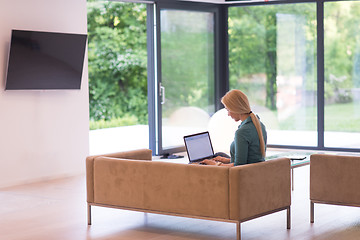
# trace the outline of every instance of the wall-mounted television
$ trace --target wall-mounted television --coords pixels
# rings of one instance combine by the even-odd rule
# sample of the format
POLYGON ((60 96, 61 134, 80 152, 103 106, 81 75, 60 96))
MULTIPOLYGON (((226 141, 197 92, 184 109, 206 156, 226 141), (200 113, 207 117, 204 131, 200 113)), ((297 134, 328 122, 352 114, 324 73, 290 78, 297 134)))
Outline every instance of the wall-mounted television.
POLYGON ((87 35, 83 34, 62 33, 54 32, 31 31, 23 30, 12 30, 8 65, 5 88, 7 90, 43 90, 50 89, 54 90, 69 89, 80 89, 83 70, 84 58, 86 49, 87 35))

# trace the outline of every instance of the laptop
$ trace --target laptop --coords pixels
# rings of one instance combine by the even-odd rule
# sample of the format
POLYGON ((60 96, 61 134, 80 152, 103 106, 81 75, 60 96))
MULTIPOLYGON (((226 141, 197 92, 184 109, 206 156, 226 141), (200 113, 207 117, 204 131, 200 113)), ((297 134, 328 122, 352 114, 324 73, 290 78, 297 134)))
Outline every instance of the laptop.
POLYGON ((215 157, 210 137, 209 132, 205 131, 207 132, 203 132, 190 135, 184 136, 184 140, 187 153, 189 159, 189 163, 192 163, 199 162, 205 159, 210 159, 214 157, 215 157))

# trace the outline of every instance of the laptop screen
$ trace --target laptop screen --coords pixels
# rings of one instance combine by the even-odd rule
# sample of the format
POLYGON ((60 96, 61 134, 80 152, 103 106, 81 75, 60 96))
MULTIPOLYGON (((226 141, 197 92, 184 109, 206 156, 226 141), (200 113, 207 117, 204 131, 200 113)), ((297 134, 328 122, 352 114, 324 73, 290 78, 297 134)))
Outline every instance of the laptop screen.
POLYGON ((194 161, 202 159, 213 156, 214 154, 209 134, 209 132, 201 132, 203 133, 192 134, 194 135, 189 135, 184 137, 185 144, 187 151, 189 159, 189 161, 194 161))

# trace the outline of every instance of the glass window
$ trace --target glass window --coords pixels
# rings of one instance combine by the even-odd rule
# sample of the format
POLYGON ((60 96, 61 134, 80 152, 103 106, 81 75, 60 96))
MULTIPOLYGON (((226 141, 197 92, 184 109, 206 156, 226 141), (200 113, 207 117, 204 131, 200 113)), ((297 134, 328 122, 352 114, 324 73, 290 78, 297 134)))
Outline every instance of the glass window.
POLYGON ((325 107, 324 111, 325 123, 324 143, 325 147, 359 148, 360 144, 360 114, 359 110, 360 98, 360 31, 359 27, 360 21, 360 2, 350 1, 344 2, 328 2, 324 4, 324 44, 325 50, 324 54, 325 62, 325 78, 324 89, 325 107))
POLYGON ((104 1, 87 1, 88 42, 89 99, 90 125, 90 155, 100 154, 148 147, 148 131, 147 88, 147 70, 146 19, 147 15, 145 4, 104 1))
POLYGON ((283 145, 317 146, 317 90, 316 57, 316 3, 301 3, 297 4, 290 4, 258 6, 234 7, 229 8, 229 77, 230 89, 240 89, 248 96, 253 111, 258 114, 262 122, 266 125, 268 133, 268 144, 283 145))
POLYGON ((207 130, 207 125, 209 120, 210 114, 214 112, 214 13, 210 12, 175 10, 162 9, 160 13, 161 21, 161 79, 163 103, 162 104, 162 149, 181 146, 184 146, 183 136, 207 130))

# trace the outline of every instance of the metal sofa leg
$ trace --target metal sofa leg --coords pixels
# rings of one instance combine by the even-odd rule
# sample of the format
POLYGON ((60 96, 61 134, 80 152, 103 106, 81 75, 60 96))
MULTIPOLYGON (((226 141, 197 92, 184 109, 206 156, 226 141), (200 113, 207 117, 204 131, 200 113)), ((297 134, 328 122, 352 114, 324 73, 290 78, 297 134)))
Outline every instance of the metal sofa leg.
POLYGON ((237 231, 236 232, 237 236, 237 240, 241 240, 241 222, 240 221, 236 223, 236 227, 237 231))
POLYGON ((287 209, 287 229, 291 229, 291 208, 290 205, 287 209))
POLYGON ((314 223, 314 202, 312 201, 310 201, 310 222, 313 223, 314 223))
POLYGON ((88 225, 91 225, 91 206, 88 202, 88 207, 87 211, 88 215, 88 225))

